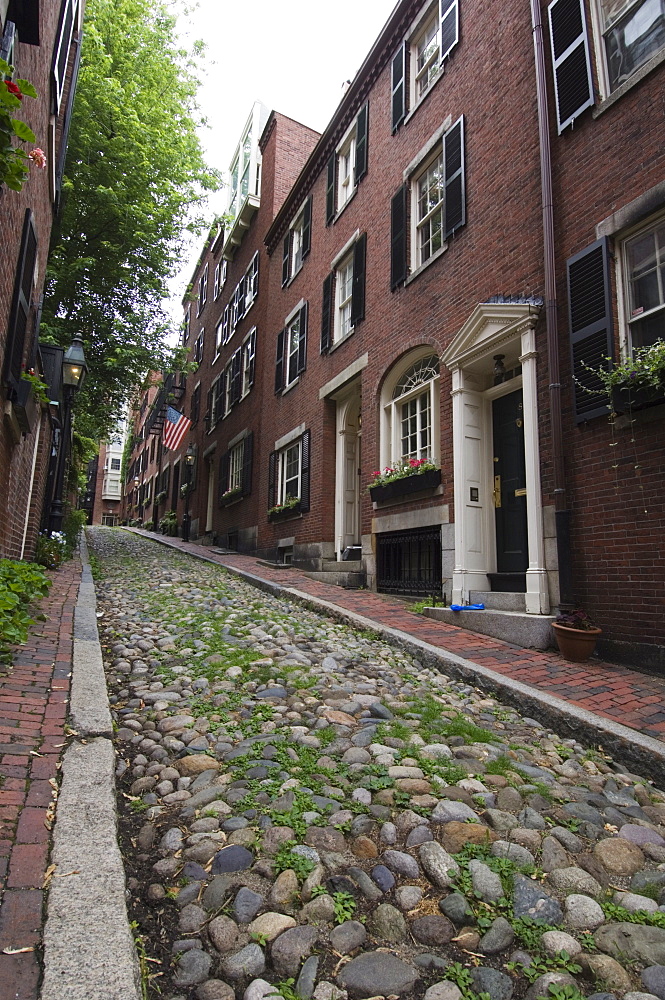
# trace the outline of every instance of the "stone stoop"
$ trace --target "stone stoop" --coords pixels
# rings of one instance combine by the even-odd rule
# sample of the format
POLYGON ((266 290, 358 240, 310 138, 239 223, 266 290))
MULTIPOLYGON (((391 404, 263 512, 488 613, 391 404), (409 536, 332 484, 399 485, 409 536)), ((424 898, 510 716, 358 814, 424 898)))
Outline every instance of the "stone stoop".
POLYGON ((366 583, 366 576, 362 560, 344 560, 340 561, 330 560, 323 560, 320 571, 305 571, 305 575, 316 581, 353 589, 364 587, 366 583))
POLYGON ((515 593, 508 592, 480 591, 471 591, 469 603, 480 603, 484 604, 486 609, 526 613, 525 594, 521 592, 515 593))
MULTIPOLYGON (((556 616, 552 615, 534 615, 523 612, 490 608, 486 607, 483 611, 453 611, 449 608, 433 607, 424 609, 425 616, 440 621, 524 647, 545 650, 554 646, 550 625, 556 616)), ((492 594, 492 598, 512 596, 504 594, 492 594)), ((475 600, 476 592, 472 603, 486 603, 475 600)))

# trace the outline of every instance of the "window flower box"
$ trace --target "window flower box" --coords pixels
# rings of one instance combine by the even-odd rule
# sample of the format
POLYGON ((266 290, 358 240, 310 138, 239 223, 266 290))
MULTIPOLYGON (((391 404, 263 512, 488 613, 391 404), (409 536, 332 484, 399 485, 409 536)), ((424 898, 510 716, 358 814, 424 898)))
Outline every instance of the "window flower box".
POLYGON ((16 397, 12 404, 14 413, 19 426, 22 432, 28 434, 32 431, 38 418, 40 407, 33 384, 25 379, 20 379, 18 385, 16 392, 16 397))
POLYGON ((665 403, 665 388, 658 388, 654 386, 637 385, 637 386, 614 386, 611 395, 611 403, 613 412, 621 414, 644 409, 665 403))
POLYGON ((299 497, 293 502, 287 502, 281 505, 277 505, 268 510, 268 520, 272 523, 277 523, 299 515, 301 514, 301 502, 299 497))
POLYGON ((441 469, 429 469, 422 473, 415 472, 410 475, 400 477, 387 482, 369 487, 369 491, 372 501, 379 503, 408 496, 412 494, 434 489, 441 484, 441 469))
POLYGON ((242 498, 242 488, 240 487, 227 491, 220 497, 220 506, 225 507, 231 505, 242 498))

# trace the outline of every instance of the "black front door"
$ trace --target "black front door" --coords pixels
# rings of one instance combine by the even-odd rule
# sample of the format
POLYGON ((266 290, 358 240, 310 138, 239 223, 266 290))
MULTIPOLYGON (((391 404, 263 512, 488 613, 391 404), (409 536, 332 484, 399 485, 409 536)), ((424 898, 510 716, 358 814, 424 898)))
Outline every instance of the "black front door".
POLYGON ((528 564, 528 554, 524 433, 523 394, 520 390, 493 401, 493 464, 496 529, 497 573, 525 574, 528 564))

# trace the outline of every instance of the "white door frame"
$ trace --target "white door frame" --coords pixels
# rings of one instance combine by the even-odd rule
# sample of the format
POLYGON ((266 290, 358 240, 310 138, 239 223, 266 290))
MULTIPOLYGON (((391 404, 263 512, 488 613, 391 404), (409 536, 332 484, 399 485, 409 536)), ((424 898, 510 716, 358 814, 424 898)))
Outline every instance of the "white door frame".
POLYGON ((530 303, 483 303, 478 305, 442 356, 443 361, 452 373, 454 491, 455 499, 455 561, 452 596, 455 603, 467 603, 472 590, 488 591, 490 587, 487 573, 496 571, 496 540, 493 498, 492 437, 492 400, 522 387, 524 412, 524 437, 527 495, 528 566, 526 574, 526 612, 534 614, 549 614, 549 598, 545 556, 540 468, 537 387, 537 353, 535 347, 535 329, 540 309, 530 303), (494 357, 503 354, 506 371, 521 364, 521 375, 497 386, 493 384, 494 357))
POLYGON ((360 504, 359 483, 357 471, 360 460, 361 428, 351 418, 360 412, 360 381, 354 383, 344 395, 335 397, 336 409, 336 466, 335 489, 335 541, 336 557, 339 561, 346 546, 344 538, 347 534, 346 511, 346 494, 349 489, 346 458, 347 438, 351 434, 356 438, 356 467, 354 488, 355 492, 355 544, 360 544, 360 504))

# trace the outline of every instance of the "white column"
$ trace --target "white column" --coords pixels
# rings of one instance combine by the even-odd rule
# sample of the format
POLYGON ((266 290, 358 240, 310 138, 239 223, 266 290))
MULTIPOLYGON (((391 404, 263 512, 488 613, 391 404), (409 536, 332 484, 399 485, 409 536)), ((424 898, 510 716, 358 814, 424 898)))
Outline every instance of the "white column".
POLYGON ((482 393, 465 386, 464 373, 459 367, 452 371, 454 487, 455 509, 455 566, 453 572, 452 597, 453 603, 468 603, 470 590, 484 590, 488 589, 487 570, 486 508, 489 501, 484 473, 484 405, 482 393), (471 490, 478 491, 478 500, 471 500, 471 490))
POLYGON ((521 331, 521 355, 519 359, 522 367, 524 417, 525 468, 527 489, 528 568, 526 574, 526 612, 533 614, 548 614, 550 609, 544 546, 540 462, 537 388, 537 356, 535 348, 535 332, 532 325, 521 331))

